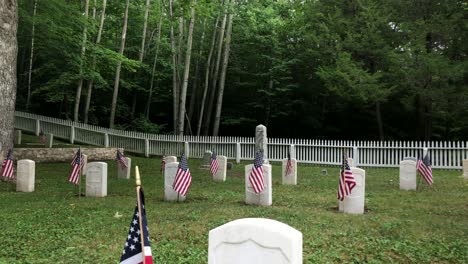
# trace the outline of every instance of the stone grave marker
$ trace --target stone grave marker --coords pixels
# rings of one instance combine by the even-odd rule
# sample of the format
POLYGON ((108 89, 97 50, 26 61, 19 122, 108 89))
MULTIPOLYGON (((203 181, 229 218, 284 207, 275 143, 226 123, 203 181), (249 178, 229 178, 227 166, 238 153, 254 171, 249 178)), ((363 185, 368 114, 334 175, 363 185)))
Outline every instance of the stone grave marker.
POLYGON ((175 156, 167 156, 164 158, 167 165, 169 163, 177 162, 177 157, 175 156))
POLYGON ((131 158, 126 157, 122 157, 127 161, 128 166, 126 167, 122 166, 119 161, 118 163, 117 161, 117 169, 118 179, 130 179, 131 175, 131 158))
POLYGON ((247 204, 267 206, 272 206, 272 188, 271 169, 271 165, 267 164, 263 164, 263 174, 265 187, 263 191, 259 193, 255 193, 255 192, 249 180, 249 176, 253 166, 253 164, 245 165, 245 195, 246 193, 245 202, 247 204))
POLYGON ((297 185, 297 160, 293 158, 292 157, 291 162, 292 166, 287 176, 286 174, 286 170, 288 159, 283 159, 282 164, 282 184, 285 185, 297 185))
POLYGON ((260 263, 277 264, 303 264, 302 252, 303 240, 302 233, 288 225, 274 220, 261 218, 245 218, 232 221, 209 231, 208 256, 208 264, 256 264, 260 263))
POLYGON ((214 182, 215 181, 219 181, 224 182, 226 179, 227 162, 227 158, 224 156, 219 155, 218 154, 217 159, 219 166, 217 171, 213 177, 214 182))
POLYGON ((22 131, 20 130, 15 130, 14 139, 14 144, 16 145, 20 145, 22 142, 22 131))
POLYGON ((416 161, 408 159, 400 161, 399 176, 400 190, 416 190, 417 188, 417 178, 416 161))
POLYGON ((53 146, 53 141, 54 137, 53 134, 47 134, 46 137, 45 147, 48 148, 52 148, 53 146))
POLYGON ((107 197, 107 180, 108 168, 107 163, 103 162, 91 162, 87 164, 86 183, 86 197, 107 197))
POLYGON ((165 201, 185 201, 186 197, 187 196, 182 196, 173 189, 173 185, 178 168, 179 162, 172 162, 170 163, 166 163, 164 176, 165 178, 164 185, 164 197, 165 201))
POLYGON ((463 178, 468 180, 468 159, 464 159, 466 160, 463 160, 463 178))
POLYGON ((267 128, 263 125, 259 125, 256 127, 255 134, 256 139, 255 148, 255 152, 259 151, 259 150, 263 151, 263 156, 264 164, 268 164, 268 147, 267 142, 268 144, 267 135, 267 128))
POLYGON ((24 159, 22 160, 18 160, 17 165, 16 189, 17 192, 33 192, 35 187, 35 162, 32 160, 24 159))
POLYGON ((345 197, 342 205, 344 213, 353 214, 363 214, 365 206, 365 170, 358 168, 353 167, 351 169, 356 181, 356 185, 351 192, 351 194, 345 197))
POLYGON ((212 151, 206 150, 203 155, 202 161, 200 167, 201 169, 205 169, 209 170, 210 168, 211 161, 212 151))

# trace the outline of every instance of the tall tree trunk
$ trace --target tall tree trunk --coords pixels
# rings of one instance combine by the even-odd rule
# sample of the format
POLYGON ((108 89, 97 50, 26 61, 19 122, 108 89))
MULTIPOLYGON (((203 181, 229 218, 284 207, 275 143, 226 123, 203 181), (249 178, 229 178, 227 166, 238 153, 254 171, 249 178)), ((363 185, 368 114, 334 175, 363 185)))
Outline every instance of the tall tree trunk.
POLYGON ((379 137, 380 141, 384 141, 384 133, 382 117, 381 112, 381 104, 378 100, 376 103, 376 116, 378 128, 379 133, 379 137))
MULTIPOLYGON (((109 126, 111 128, 115 127, 114 126, 115 115, 117 102, 119 86, 122 61, 120 59, 117 64, 115 76, 114 87, 110 117, 110 121, 109 126)), ((122 56, 125 48, 126 34, 127 28, 128 14, 129 4, 129 0, 126 0, 126 4, 124 16, 123 26, 121 38, 121 45, 119 50, 119 54, 122 56)))
POLYGON ((169 0, 169 11, 171 23, 170 32, 171 49, 172 55, 173 80, 173 125, 174 133, 177 133, 176 132, 178 113, 177 108, 178 110, 178 99, 177 94, 178 96, 177 89, 178 91, 177 76, 176 54, 175 41, 174 33, 173 20, 173 11, 172 7, 173 3, 173 0, 169 0))
POLYGON ((200 58, 202 57, 203 53, 203 46, 205 35, 206 21, 206 17, 203 22, 203 27, 202 34, 200 42, 198 56, 197 56, 195 72, 192 93, 190 100, 188 115, 189 122, 191 122, 193 115, 194 107, 197 95, 198 86, 199 64, 200 58))
POLYGON ((226 74, 229 58, 232 29, 232 25, 233 15, 231 12, 228 17, 228 25, 225 42, 225 47, 223 61, 222 69, 219 84, 219 89, 217 102, 214 122, 213 129, 213 136, 218 136, 222 106, 224 89, 225 85, 226 74))
POLYGON ((158 31, 156 41, 156 47, 151 76, 150 87, 145 114, 146 114, 146 118, 149 119, 150 108, 152 99, 153 90, 154 82, 154 78, 157 61, 158 57, 160 42, 161 33, 162 19, 162 12, 161 12, 158 24, 158 31))
POLYGON ((78 119, 79 108, 83 83, 83 62, 85 58, 86 47, 87 35, 88 13, 89 9, 89 0, 85 0, 85 19, 86 19, 83 30, 83 36, 81 53, 81 57, 79 73, 80 77, 77 88, 76 93, 75 101, 74 114, 74 121, 76 122, 80 121, 78 119))
POLYGON ((0 1, 0 48, 0 78, 0 111, 1 115, 0 122, 0 160, 3 160, 7 153, 13 146, 14 116, 17 85, 17 25, 18 21, 16 0, 9 1, 0 1))
POLYGON ((215 45, 216 37, 217 27, 219 20, 219 16, 217 16, 213 30, 211 46, 210 45, 210 50, 208 55, 205 74, 205 82, 203 94, 201 103, 200 104, 200 110, 197 127, 197 131, 196 135, 199 136, 201 131, 201 128, 203 120, 205 104, 208 89, 209 85, 210 69, 212 58, 213 53, 215 45))
MULTIPOLYGON (((94 79, 91 79, 88 83, 86 100, 84 112, 84 123, 88 123, 89 109, 92 95, 92 91, 94 82, 94 79)), ((102 9, 99 28, 98 31, 96 42, 96 46, 100 44, 102 34, 105 17, 106 6, 107 0, 103 0, 102 5, 102 9)), ((92 65, 92 71, 94 71, 96 66, 96 58, 94 55, 92 65)))
POLYGON ((93 5, 92 17, 95 21, 96 17, 96 12, 97 0, 94 0, 93 5))
POLYGON ((179 17, 179 34, 177 48, 178 46, 177 55, 177 76, 179 100, 180 100, 180 91, 182 84, 181 67, 182 69, 182 50, 184 35, 184 23, 185 23, 183 15, 183 9, 182 12, 181 17, 179 17))
POLYGON ((37 6, 37 0, 34 0, 34 5, 32 23, 31 43, 30 54, 29 68, 28 75, 28 87, 27 94, 26 107, 26 111, 28 111, 29 110, 31 94, 31 85, 32 73, 32 69, 34 53, 34 49, 35 31, 35 21, 37 6))
POLYGON ((190 18, 188 34, 187 39, 187 43, 184 72, 183 81, 181 89, 180 100, 179 113, 178 134, 183 136, 184 132, 184 123, 186 111, 185 102, 186 104, 186 96, 190 69, 190 65, 192 46, 192 40, 193 32, 195 17, 195 6, 197 2, 196 0, 193 0, 191 4, 192 4, 191 9, 191 18, 190 18))
POLYGON ((224 35, 226 26, 227 16, 227 8, 229 5, 230 0, 226 0, 224 4, 224 14, 220 30, 219 37, 216 62, 214 66, 215 68, 214 74, 212 75, 213 79, 212 89, 210 93, 206 119, 205 121, 204 134, 207 135, 210 128, 213 109, 214 100, 216 95, 216 91, 219 71, 221 60, 222 51, 224 35))

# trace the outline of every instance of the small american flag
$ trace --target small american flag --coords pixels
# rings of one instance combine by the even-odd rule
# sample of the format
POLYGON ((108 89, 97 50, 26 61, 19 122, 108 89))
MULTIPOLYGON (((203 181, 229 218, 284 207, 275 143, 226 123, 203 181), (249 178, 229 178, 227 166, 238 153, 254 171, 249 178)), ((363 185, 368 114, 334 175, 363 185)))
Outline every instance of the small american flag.
POLYGON ((139 211, 138 203, 135 208, 132 220, 130 226, 128 234, 122 254, 120 261, 121 264, 138 264, 142 263, 149 264, 153 264, 152 254, 150 245, 148 228, 147 225, 146 213, 144 203, 144 195, 143 190, 144 189, 140 188, 138 193, 141 206, 141 214, 139 211), (143 244, 140 242, 143 241, 143 244))
POLYGON ((214 176, 217 172, 219 167, 219 163, 217 159, 217 156, 215 152, 213 152, 211 156, 210 169, 212 175, 214 176))
POLYGON ((192 177, 189 169, 188 166, 186 158, 184 154, 182 154, 181 158, 173 185, 173 189, 181 195, 185 197, 187 193, 192 181, 192 177))
POLYGON ((78 150, 75 154, 71 162, 72 168, 72 170, 68 178, 68 181, 76 185, 80 184, 79 183, 80 178, 81 170, 84 164, 84 158, 82 154, 80 149, 78 149, 78 150))
POLYGON ((165 165, 166 163, 165 158, 166 158, 163 154, 161 164, 161 172, 163 172, 164 174, 165 169, 165 165))
POLYGON ((429 155, 430 154, 426 154, 424 158, 421 160, 422 159, 418 159, 416 168, 421 174, 428 185, 432 185, 433 181, 432 171, 430 158, 429 155))
POLYGON ((263 170, 263 153, 260 151, 256 153, 255 158, 254 164, 251 171, 249 176, 249 180, 251 184, 252 187, 256 193, 259 193, 263 191, 265 187, 264 183, 263 170))
POLYGON ((346 155, 343 152, 343 159, 342 166, 340 171, 339 186, 337 194, 337 198, 341 201, 343 201, 345 197, 351 194, 352 189, 356 186, 356 182, 349 165, 348 162, 346 155))
POLYGON ((41 128, 39 135, 40 142, 41 144, 45 144, 46 142, 46 137, 44 132, 41 128))
POLYGON ((123 170, 123 168, 127 168, 128 166, 128 162, 126 158, 124 156, 122 152, 121 153, 119 149, 117 149, 116 158, 116 160, 121 167, 123 170))
POLYGON ((287 176, 291 174, 292 170, 292 162, 290 153, 288 153, 288 157, 286 165, 285 174, 287 176))
POLYGON ((13 158, 12 157, 12 152, 11 148, 8 152, 6 157, 4 161, 3 162, 1 174, 2 177, 7 177, 5 178, 13 179, 14 177, 13 158))

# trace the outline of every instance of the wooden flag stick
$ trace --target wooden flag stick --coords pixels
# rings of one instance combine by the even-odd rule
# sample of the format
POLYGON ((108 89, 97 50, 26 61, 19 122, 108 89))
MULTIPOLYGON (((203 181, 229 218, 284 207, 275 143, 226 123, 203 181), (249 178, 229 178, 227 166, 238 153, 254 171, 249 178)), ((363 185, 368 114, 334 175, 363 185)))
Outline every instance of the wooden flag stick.
POLYGON ((140 195, 141 183, 139 170, 138 166, 135 166, 135 173, 136 185, 137 199, 139 224, 140 228, 140 235, 141 245, 143 264, 145 264, 146 263, 144 251, 145 250, 144 239, 144 228, 142 221, 142 214, 143 216, 141 205, 140 195))

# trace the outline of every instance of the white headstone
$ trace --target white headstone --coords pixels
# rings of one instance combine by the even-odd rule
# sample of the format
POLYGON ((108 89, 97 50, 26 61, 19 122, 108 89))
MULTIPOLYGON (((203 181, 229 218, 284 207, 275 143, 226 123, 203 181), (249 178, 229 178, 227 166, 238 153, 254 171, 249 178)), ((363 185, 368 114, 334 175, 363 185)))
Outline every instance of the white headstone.
POLYGON ((20 130, 15 130, 14 143, 16 145, 20 145, 22 142, 22 131, 20 130))
POLYGON ((21 160, 18 160, 17 164, 17 168, 16 191, 18 192, 33 192, 35 187, 35 162, 31 160, 25 159, 21 160))
POLYGON ((463 160, 463 175, 464 179, 468 179, 468 159, 464 159, 466 160, 463 160))
POLYGON ((365 170, 358 168, 353 167, 351 169, 356 181, 356 185, 351 192, 351 194, 345 197, 343 203, 343 212, 350 214, 363 214, 365 206, 365 170))
POLYGON ((131 158, 126 157, 122 157, 127 161, 128 166, 126 167, 122 166, 118 161, 117 167, 117 171, 118 177, 120 179, 130 179, 131 173, 131 158))
POLYGON ((249 180, 249 176, 253 166, 253 164, 245 165, 245 192, 246 196, 245 199, 246 204, 260 205, 265 206, 272 206, 272 188, 271 169, 271 165, 267 164, 263 164, 263 171, 264 181, 265 187, 263 191, 257 194, 252 187, 249 180))
POLYGON ((263 159, 265 164, 268 164, 268 147, 267 142, 268 144, 267 135, 267 128, 263 125, 258 125, 256 128, 256 139, 255 150, 256 152, 260 150, 263 151, 263 159))
POLYGON ((226 179, 227 162, 227 158, 224 156, 219 156, 218 154, 217 159, 219 166, 217 171, 213 177, 213 180, 216 181, 220 181, 224 182, 226 179))
POLYGON ((85 154, 81 154, 83 155, 83 163, 82 174, 85 175, 86 175, 86 171, 88 162, 88 158, 86 157, 89 157, 85 154))
POLYGON ((52 148, 53 146, 53 138, 54 138, 53 134, 47 134, 46 136, 46 140, 45 144, 46 148, 52 148))
POLYGON ((167 201, 184 201, 186 198, 186 196, 182 196, 173 189, 173 185, 178 168, 179 162, 173 162, 169 163, 166 163, 164 177, 165 175, 164 199, 167 201))
POLYGON ((200 168, 205 169, 209 169, 210 167, 212 152, 213 151, 206 150, 203 155, 202 162, 200 166, 200 168))
POLYGON ((400 185, 400 190, 416 190, 417 188, 417 180, 416 161, 412 160, 401 160, 400 163, 399 179, 400 185))
POLYGON ((107 196, 107 174, 108 172, 107 163, 103 162, 91 162, 87 164, 86 183, 86 197, 103 197, 107 196))
POLYGON ((208 264, 256 264, 260 263, 271 264, 303 264, 302 253, 303 240, 302 233, 288 225, 271 219, 255 218, 245 218, 232 221, 209 231, 208 260, 208 264))
POLYGON ((282 164, 282 184, 285 185, 297 185, 297 160, 292 158, 291 161, 291 168, 288 174, 286 176, 286 171, 288 159, 283 159, 282 164))
POLYGON ((167 156, 164 158, 167 165, 167 163, 177 162, 177 157, 175 156, 167 156))

